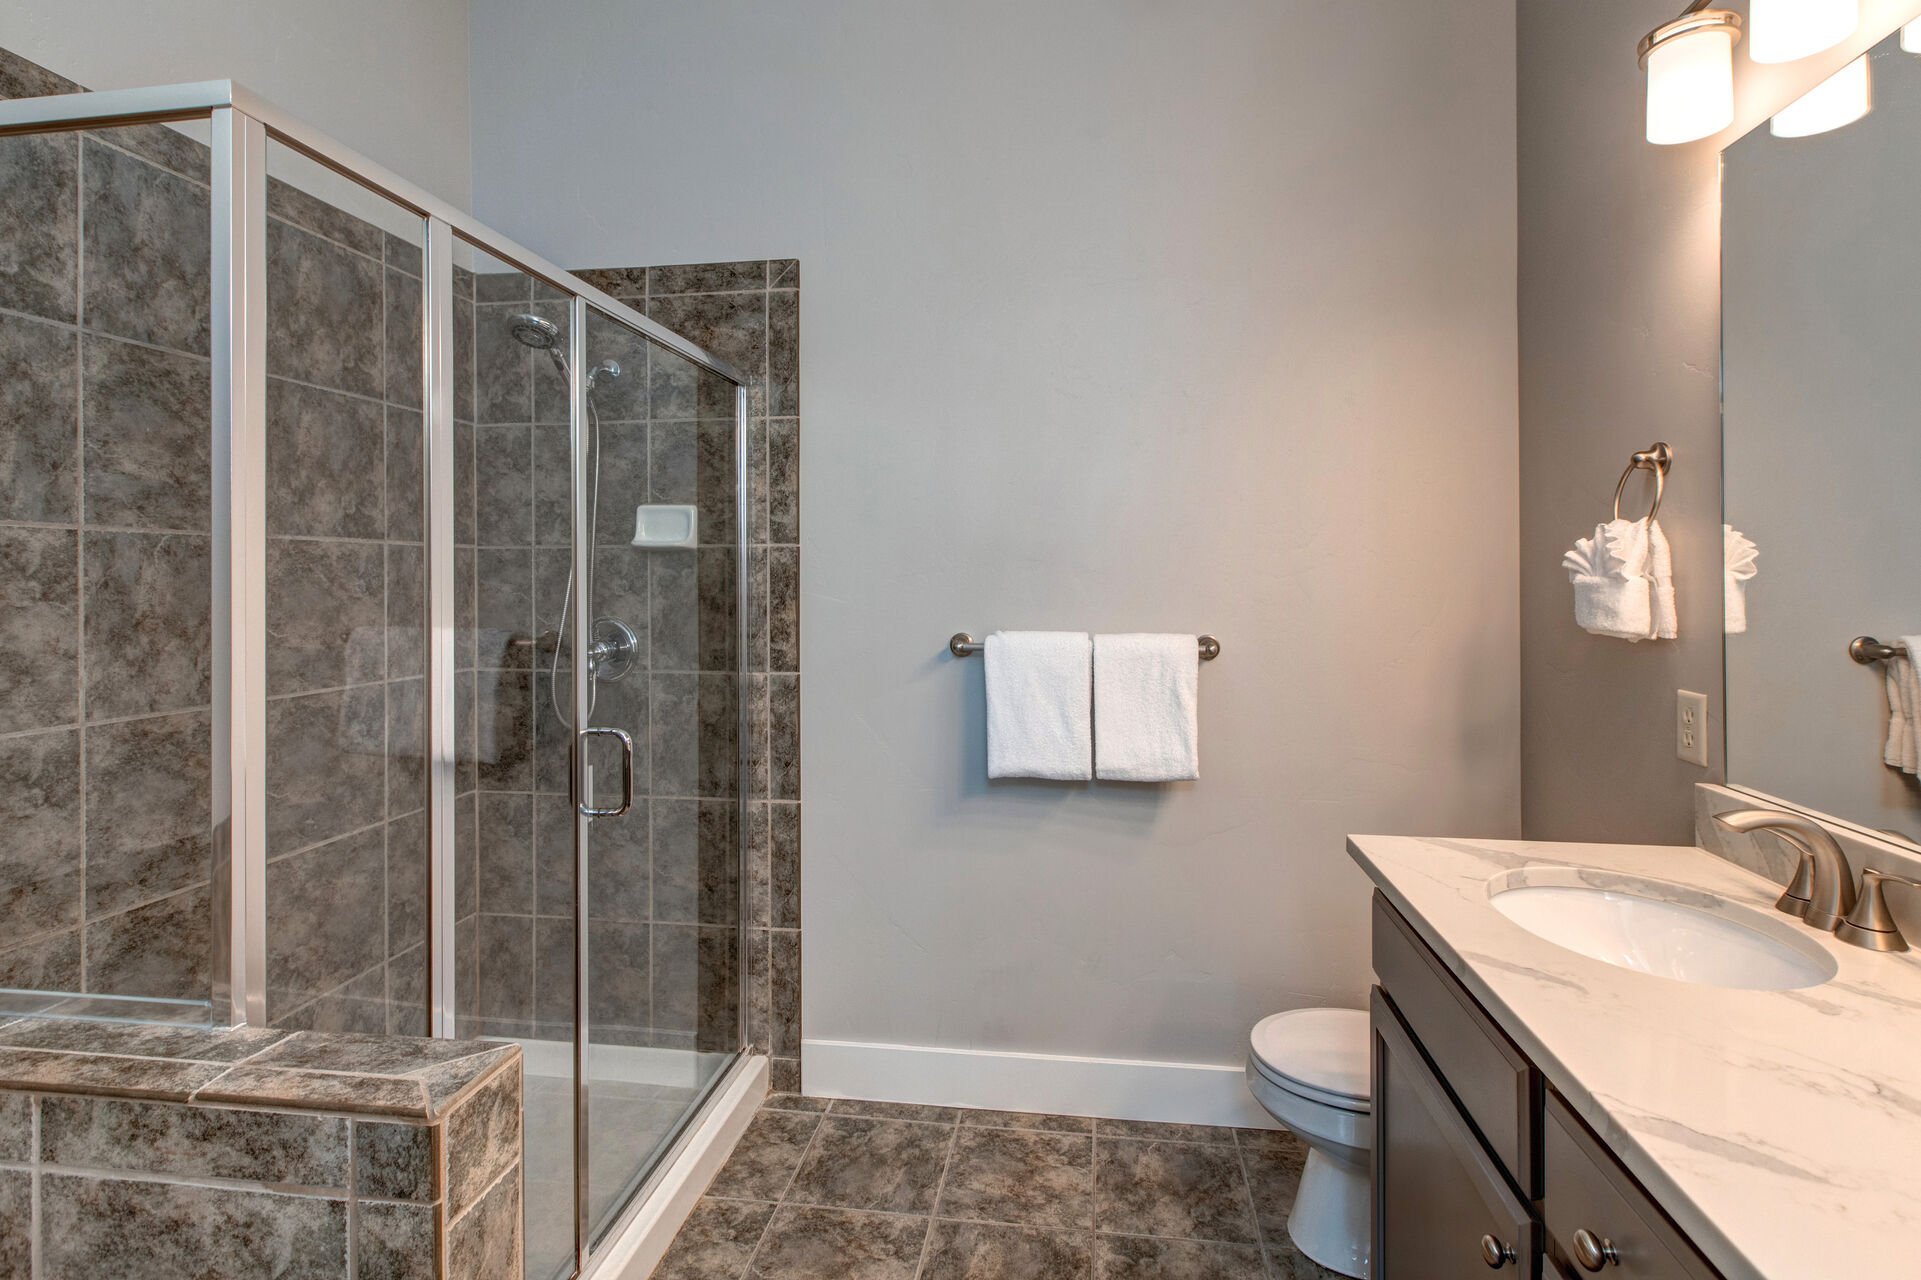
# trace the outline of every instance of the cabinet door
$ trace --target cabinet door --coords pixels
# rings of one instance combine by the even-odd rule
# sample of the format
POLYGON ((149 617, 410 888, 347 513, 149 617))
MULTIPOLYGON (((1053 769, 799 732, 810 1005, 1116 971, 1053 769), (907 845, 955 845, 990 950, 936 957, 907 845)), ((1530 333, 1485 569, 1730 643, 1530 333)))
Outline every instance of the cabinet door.
POLYGON ((1373 1275, 1376 1280, 1478 1280, 1492 1275, 1533 1279, 1538 1271, 1540 1229, 1436 1077, 1410 1033, 1377 987, 1372 998, 1374 1142, 1373 1159, 1373 1275))
POLYGON ((1545 1110, 1543 1166, 1546 1192, 1543 1201, 1550 1257, 1569 1277, 1601 1273, 1624 1280, 1717 1280, 1717 1274, 1556 1092, 1548 1091, 1545 1110))

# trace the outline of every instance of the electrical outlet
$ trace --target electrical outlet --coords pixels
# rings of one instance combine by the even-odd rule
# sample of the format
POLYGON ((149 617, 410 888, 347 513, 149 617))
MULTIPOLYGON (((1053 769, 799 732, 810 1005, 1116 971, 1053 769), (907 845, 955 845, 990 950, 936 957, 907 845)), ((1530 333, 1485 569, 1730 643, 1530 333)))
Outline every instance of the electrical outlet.
POLYGON ((1707 695, 1684 690, 1677 690, 1676 713, 1676 754, 1681 760, 1705 767, 1708 763, 1708 740, 1707 736, 1708 704, 1707 695))

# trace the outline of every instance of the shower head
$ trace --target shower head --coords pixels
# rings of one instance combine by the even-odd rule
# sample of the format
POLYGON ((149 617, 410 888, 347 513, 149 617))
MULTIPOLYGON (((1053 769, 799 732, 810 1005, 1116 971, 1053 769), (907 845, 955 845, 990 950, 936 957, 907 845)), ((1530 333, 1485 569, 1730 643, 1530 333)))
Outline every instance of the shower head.
POLYGON ((512 317, 511 328, 513 337, 522 344, 534 349, 552 351, 556 350, 561 331, 554 323, 536 315, 523 313, 512 317))

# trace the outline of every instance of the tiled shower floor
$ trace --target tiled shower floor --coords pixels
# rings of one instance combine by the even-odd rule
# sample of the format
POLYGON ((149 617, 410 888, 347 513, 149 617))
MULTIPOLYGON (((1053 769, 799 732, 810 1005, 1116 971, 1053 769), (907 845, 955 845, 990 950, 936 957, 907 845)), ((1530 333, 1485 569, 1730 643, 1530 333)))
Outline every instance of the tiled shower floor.
POLYGON ((1288 1133, 776 1096, 768 1100, 652 1275, 655 1280, 1171 1280, 1322 1280, 1333 1275, 1294 1250, 1284 1228, 1305 1159, 1305 1148, 1288 1133))

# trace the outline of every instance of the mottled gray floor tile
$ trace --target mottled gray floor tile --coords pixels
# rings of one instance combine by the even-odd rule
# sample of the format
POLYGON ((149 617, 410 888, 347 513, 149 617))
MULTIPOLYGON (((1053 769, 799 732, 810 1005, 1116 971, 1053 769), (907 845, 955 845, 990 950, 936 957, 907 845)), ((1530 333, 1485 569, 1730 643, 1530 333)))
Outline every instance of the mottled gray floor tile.
POLYGON ((79 924, 82 917, 81 851, 82 845, 79 733, 72 730, 58 730, 0 740, 0 829, 8 833, 0 846, 0 937, 19 938, 79 924))
POLYGON ((1010 1223, 1044 1227, 1086 1229, 1093 1225, 1093 1138, 1082 1136, 961 1126, 954 1144, 936 1212, 942 1217, 1010 1223))
POLYGON ((781 1207, 775 1214, 762 1241, 749 1275, 759 1280, 910 1280, 916 1274, 930 1219, 789 1205, 781 1207))
POLYGON ((346 1260, 347 1207, 344 1201, 182 1185, 82 1178, 48 1173, 42 1180, 43 1275, 49 1280, 138 1275, 145 1280, 182 1280, 210 1276, 274 1276, 290 1280, 340 1280, 346 1260))
POLYGON ((1278 1245, 1270 1244, 1267 1250, 1267 1280, 1345 1280, 1342 1275, 1318 1264, 1290 1244, 1285 1242, 1278 1245))
POLYGON ((1099 1280, 1263 1280, 1265 1263, 1259 1246, 1127 1236, 1104 1235, 1097 1238, 1098 1257, 1096 1274, 1099 1280))
POLYGON ((713 1196, 748 1200, 773 1201, 783 1198, 821 1121, 819 1115, 762 1109, 749 1124, 729 1158, 707 1190, 713 1196))
MULTIPOLYGON (((55 523, 74 523, 79 511, 80 458, 76 438, 78 395, 71 372, 76 340, 71 331, 17 316, 0 315, 0 460, 0 519, 55 523)), ((5 226, 4 196, 0 196, 0 243, 12 245, 5 226)), ((21 139, 8 139, 0 145, 0 175, 5 173, 5 146, 21 139)), ((0 267, 0 282, 9 272, 0 267)))
POLYGON ((71 723, 77 720, 79 591, 77 533, 70 530, 0 527, 0 734, 71 723))
POLYGON ((1093 1134, 1095 1120, 1082 1116, 1069 1116, 1041 1113, 970 1109, 960 1110, 960 1122, 963 1127, 979 1127, 1066 1134, 1093 1134))
POLYGON ((923 1214, 932 1211, 953 1132, 948 1126, 830 1114, 821 1123, 821 1128, 788 1196, 791 1201, 847 1208, 923 1214))
POLYGON ((1094 1255, 1092 1234, 1084 1231, 1054 1231, 1025 1227, 964 1222, 935 1221, 929 1240, 919 1280, 1092 1280, 1094 1255))
POLYGON ((1286 1222, 1294 1202, 1307 1157, 1306 1147, 1290 1135, 1286 1135, 1290 1141, 1243 1149, 1243 1161, 1263 1239, 1271 1241, 1286 1241, 1286 1222))
POLYGON ((831 1100, 794 1093, 782 1092, 769 1093, 763 1104, 763 1109, 772 1110, 818 1113, 828 1111, 831 1100))
POLYGON ((1101 1230, 1242 1243, 1259 1242, 1237 1148, 1231 1145, 1096 1138, 1096 1224, 1101 1230))
POLYGON ((705 1199, 699 1202, 680 1229, 670 1249, 653 1272, 650 1280, 740 1280, 775 1208, 771 1204, 705 1199))
POLYGON ((69 322, 75 319, 77 296, 77 256, 73 230, 76 224, 78 195, 78 137, 72 133, 0 138, 0 241, 10 248, 0 266, 0 307, 69 322))
POLYGON ((41 1100, 40 1154, 43 1161, 74 1167, 237 1179, 346 1191, 349 1165, 348 1121, 334 1117, 195 1107, 124 1099, 47 1096, 41 1100))
POLYGON ((1097 1135, 1105 1139, 1132 1139, 1219 1144, 1232 1144, 1235 1140, 1235 1129, 1225 1127, 1110 1119, 1102 1118, 1095 1121, 1097 1135))
POLYGON ((203 356, 208 353, 211 305, 211 223, 209 190, 89 138, 84 140, 84 248, 85 316, 88 327, 122 337, 203 356))
POLYGON ((84 585, 87 603, 83 653, 86 677, 86 715, 93 720, 165 713, 204 706, 210 702, 213 647, 211 612, 213 567, 211 537, 198 534, 88 531, 83 537, 84 585))

